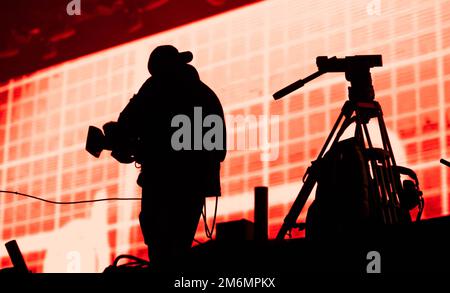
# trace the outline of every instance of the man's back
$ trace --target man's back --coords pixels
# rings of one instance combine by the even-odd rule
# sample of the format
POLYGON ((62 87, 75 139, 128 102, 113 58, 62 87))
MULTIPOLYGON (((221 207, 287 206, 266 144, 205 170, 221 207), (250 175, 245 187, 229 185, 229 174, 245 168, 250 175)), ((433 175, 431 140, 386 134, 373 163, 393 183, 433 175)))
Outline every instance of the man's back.
POLYGON ((182 185, 186 189, 196 191, 206 195, 220 195, 220 162, 224 160, 226 153, 226 135, 223 111, 219 100, 213 91, 199 79, 197 71, 191 65, 185 65, 182 70, 170 76, 158 77, 151 77, 145 82, 137 94, 121 114, 119 121, 130 121, 138 127, 131 127, 138 133, 142 140, 142 169, 147 179, 153 182, 155 188, 161 183, 166 184, 172 181, 182 185), (222 148, 217 150, 206 150, 203 145, 203 137, 201 137, 202 142, 201 149, 195 149, 194 140, 199 138, 199 131, 203 134, 214 126, 203 127, 203 119, 210 114, 219 116, 222 122, 221 129, 222 148), (173 144, 173 134, 181 127, 190 126, 189 135, 184 136, 180 139, 190 139, 189 148, 178 149, 173 144), (189 125, 173 125, 174 118, 178 115, 182 115, 189 118, 189 125), (196 115, 195 111, 199 112, 201 108, 201 118, 196 115), (200 130, 197 123, 200 118, 200 130))

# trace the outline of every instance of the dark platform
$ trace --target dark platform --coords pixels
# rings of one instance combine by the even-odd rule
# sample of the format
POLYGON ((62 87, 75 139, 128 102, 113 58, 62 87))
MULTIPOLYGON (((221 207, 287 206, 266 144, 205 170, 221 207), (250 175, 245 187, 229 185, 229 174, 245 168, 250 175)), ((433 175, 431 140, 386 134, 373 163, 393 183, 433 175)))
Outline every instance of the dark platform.
MULTIPOLYGON (((277 292, 289 292, 293 287, 297 293, 299 287, 313 286, 317 292, 319 288, 333 286, 334 291, 341 286, 347 289, 349 284, 354 284, 354 280, 368 281, 371 288, 377 284, 391 288, 400 287, 405 291, 404 285, 415 286, 426 282, 427 286, 448 281, 447 274, 422 274, 433 272, 450 272, 450 216, 426 220, 420 223, 400 226, 393 226, 364 237, 353 237, 353 239, 337 239, 323 243, 312 242, 305 239, 298 239, 279 241, 273 240, 262 242, 245 240, 235 241, 211 241, 193 248, 190 257, 182 267, 173 272, 163 272, 150 269, 118 269, 102 274, 0 274, 0 281, 11 284, 17 288, 50 289, 83 289, 119 292, 140 288, 146 291, 155 289, 159 292, 171 290, 184 292, 187 288, 177 288, 176 284, 181 280, 209 280, 207 291, 224 291, 237 289, 230 287, 222 288, 218 285, 225 281, 233 282, 242 281, 233 285, 243 284, 243 278, 248 282, 253 278, 272 279, 276 287, 270 287, 277 292), (381 274, 367 274, 367 252, 376 250, 381 254, 381 274), (426 281, 428 276, 433 276, 433 282, 426 281), (408 274, 397 274, 402 271, 408 274)), ((194 292, 201 292, 201 288, 195 288, 194 292)), ((261 290, 261 286, 254 289, 261 290)))
POLYGON ((319 243, 303 239, 296 239, 280 241, 272 240, 266 242, 248 241, 211 241, 193 248, 191 258, 186 264, 184 270, 198 272, 342 272, 366 273, 366 268, 369 262, 366 255, 370 251, 380 252, 382 272, 450 272, 450 217, 441 217, 407 225, 392 226, 364 236, 358 235, 351 238, 341 239, 335 239, 319 243))

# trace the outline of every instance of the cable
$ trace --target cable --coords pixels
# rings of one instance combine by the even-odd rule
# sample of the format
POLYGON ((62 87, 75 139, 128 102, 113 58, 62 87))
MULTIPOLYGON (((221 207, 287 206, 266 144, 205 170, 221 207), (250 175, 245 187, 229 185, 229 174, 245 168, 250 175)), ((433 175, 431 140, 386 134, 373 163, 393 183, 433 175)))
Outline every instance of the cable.
MULTIPOLYGON (((70 204, 78 204, 91 203, 105 201, 124 201, 137 200, 141 200, 141 198, 104 198, 91 200, 73 201, 58 201, 48 200, 40 197, 14 191, 0 190, 0 193, 4 193, 18 195, 30 198, 52 204, 59 204, 63 205, 70 204)), ((207 237, 212 240, 212 236, 215 228, 217 211, 218 203, 218 197, 216 197, 215 206, 215 210, 213 218, 213 222, 210 230, 207 223, 206 214, 206 201, 205 201, 202 212, 202 217, 204 222, 205 228, 205 233, 207 237)), ((199 244, 203 244, 203 243, 194 238, 194 242, 199 244)))
POLYGON ((113 266, 117 267, 125 265, 135 265, 133 264, 148 265, 149 263, 149 261, 145 260, 135 256, 126 254, 123 254, 116 257, 113 263, 113 266), (129 263, 128 263, 121 265, 118 264, 121 259, 126 259, 124 258, 129 259, 134 261, 129 263))
POLYGON ((217 212, 218 202, 218 196, 216 196, 215 207, 215 208, 212 225, 210 231, 208 224, 207 225, 206 210, 206 200, 205 200, 202 212, 202 216, 204 223, 205 229, 205 233, 208 239, 212 240, 213 233, 215 228, 217 212))
POLYGON ((0 190, 0 193, 5 193, 18 195, 38 200, 48 203, 55 204, 59 204, 63 205, 68 204, 80 204, 97 202, 106 201, 120 201, 137 200, 141 200, 141 198, 103 198, 90 200, 72 201, 57 201, 49 200, 39 197, 23 193, 21 193, 16 191, 0 190))
POLYGON ((421 218, 424 208, 425 202, 423 198, 424 197, 420 197, 418 208, 418 214, 416 216, 416 222, 418 222, 422 219, 421 218))
POLYGON ((144 270, 148 270, 150 266, 150 262, 148 261, 135 256, 126 254, 122 254, 122 255, 117 256, 111 265, 107 267, 104 271, 104 273, 115 272, 136 272, 136 269, 144 270), (129 262, 122 264, 119 265, 119 261, 123 259, 127 259, 130 260, 129 262))
MULTIPOLYGON (((211 240, 212 240, 213 233, 215 228, 217 212, 218 202, 218 197, 216 196, 215 206, 215 210, 213 218, 213 222, 210 230, 207 222, 206 211, 206 201, 205 199, 201 214, 204 224, 206 237, 211 240)), ((204 243, 194 238, 193 241, 197 243, 198 244, 202 244, 204 243)))
POLYGON ((195 238, 194 237, 193 241, 198 244, 202 244, 204 243, 200 241, 195 238))

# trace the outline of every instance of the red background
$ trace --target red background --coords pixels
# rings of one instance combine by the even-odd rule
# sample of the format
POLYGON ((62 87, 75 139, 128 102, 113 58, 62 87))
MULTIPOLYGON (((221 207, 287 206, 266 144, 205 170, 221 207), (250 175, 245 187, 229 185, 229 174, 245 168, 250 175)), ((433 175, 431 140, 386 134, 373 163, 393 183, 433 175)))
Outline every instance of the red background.
MULTIPOLYGON (((381 1, 379 15, 367 10, 367 5, 378 1, 304 1, 284 0, 261 2, 57 65, 9 81, 0 86, 0 184, 3 189, 18 191, 56 200, 79 200, 103 197, 138 197, 140 192, 135 183, 137 172, 132 165, 120 165, 106 153, 96 160, 84 150, 88 125, 102 126, 105 121, 116 120, 120 111, 147 76, 146 63, 149 52, 158 45, 170 43, 182 50, 191 50, 202 79, 218 94, 227 114, 260 115, 280 115, 280 142, 278 160, 261 163, 259 150, 230 150, 222 169, 222 185, 224 196, 219 200, 218 222, 244 218, 253 219, 253 188, 257 185, 269 185, 270 209, 270 236, 274 237, 298 190, 305 170, 318 153, 346 97, 346 83, 342 74, 329 74, 313 82, 301 90, 279 101, 273 101, 270 95, 280 88, 315 71, 315 57, 321 55, 383 54, 384 67, 372 69, 377 98, 382 105, 399 164, 413 168, 418 174, 426 201, 424 217, 435 217, 448 214, 450 172, 439 164, 439 158, 450 158, 450 1, 381 1)), ((57 206, 2 193, 0 200, 1 243, 17 238, 28 264, 35 272, 50 271, 68 271, 71 261, 70 252, 80 253, 81 271, 102 271, 116 255, 126 252, 146 258, 146 247, 143 242, 137 218, 140 202, 118 202, 57 206)), ((2 267, 10 265, 6 251, 1 247, 2 267)), ((198 240, 205 240, 203 225, 199 224, 198 240)), ((208 215, 212 216, 212 202, 208 202, 208 215)))

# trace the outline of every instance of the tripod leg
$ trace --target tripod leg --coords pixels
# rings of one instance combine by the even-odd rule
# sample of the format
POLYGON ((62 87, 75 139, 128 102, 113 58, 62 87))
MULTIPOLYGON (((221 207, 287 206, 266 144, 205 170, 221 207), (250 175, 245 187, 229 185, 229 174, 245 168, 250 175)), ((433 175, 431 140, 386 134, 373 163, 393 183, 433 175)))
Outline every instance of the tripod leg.
MULTIPOLYGON (((395 168, 395 160, 383 118, 381 108, 379 104, 375 101, 374 106, 375 111, 372 112, 372 118, 377 118, 380 133, 382 141, 382 146, 383 152, 380 156, 372 157, 369 161, 372 171, 375 189, 374 192, 375 192, 374 196, 380 198, 381 207, 381 211, 383 215, 384 223, 395 223, 399 222, 399 206, 397 197, 399 188, 401 188, 399 177, 394 174, 393 168, 395 168)), ((360 120, 358 122, 364 131, 365 136, 369 150, 374 150, 367 125, 360 120)))
MULTIPOLYGON (((383 216, 383 220, 385 224, 393 223, 396 222, 396 215, 395 210, 393 210, 391 206, 390 201, 392 197, 392 179, 389 175, 389 168, 387 168, 386 161, 390 159, 388 155, 387 159, 383 153, 380 158, 372 158, 370 161, 369 159, 372 170, 377 193, 375 196, 380 197, 381 201, 381 209, 383 216)), ((367 124, 363 124, 363 127, 367 141, 369 149, 373 150, 374 148, 371 140, 370 135, 367 124)), ((377 112, 377 119, 379 119, 381 112, 377 112)), ((383 150, 388 154, 389 154, 385 148, 383 142, 383 150)), ((383 132, 380 128, 380 134, 383 132)))
POLYGON ((341 122, 343 117, 345 116, 346 118, 342 124, 342 126, 337 133, 332 144, 332 145, 337 141, 338 141, 340 137, 348 126, 350 125, 352 121, 350 117, 351 117, 351 112, 349 116, 348 110, 349 104, 346 103, 343 107, 340 114, 337 119, 321 150, 318 156, 318 158, 322 158, 329 144, 337 130, 337 129, 341 122))
MULTIPOLYGON (((378 119, 384 149, 389 153, 389 156, 390 160, 387 160, 388 169, 390 178, 392 179, 393 185, 393 191, 394 195, 398 195, 398 189, 402 187, 401 186, 400 178, 393 173, 393 169, 396 168, 396 162, 390 142, 385 123, 381 113, 378 119)), ((394 196, 393 201, 394 199, 394 205, 399 206, 399 202, 397 196, 394 196)))
POLYGON ((331 131, 323 147, 317 158, 308 169, 306 173, 306 179, 293 204, 291 207, 289 212, 285 218, 283 223, 277 235, 276 239, 280 240, 284 239, 285 235, 294 227, 295 227, 297 219, 306 203, 309 196, 317 181, 317 176, 319 169, 318 165, 330 142, 334 138, 333 145, 340 137, 343 132, 343 130, 338 131, 337 135, 334 137, 334 135, 344 116, 345 116, 344 122, 342 124, 344 130, 351 123, 351 119, 349 113, 349 105, 347 101, 343 107, 340 114, 331 131))
MULTIPOLYGON (((388 190, 386 189, 385 180, 383 180, 383 173, 378 164, 376 156, 371 155, 367 159, 371 171, 373 179, 371 182, 373 184, 372 193, 373 198, 372 201, 375 205, 373 210, 375 213, 377 210, 380 214, 376 216, 381 218, 384 223, 390 223, 391 213, 388 207, 387 200, 388 202, 388 190)), ((367 144, 367 148, 371 153, 375 154, 374 149, 370 135, 367 124, 370 120, 365 118, 364 112, 365 108, 360 108, 356 107, 356 128, 355 137, 358 133, 360 143, 362 148, 366 150, 366 142, 367 144)), ((378 116, 373 114, 380 112, 378 111, 372 112, 371 118, 378 116)), ((370 108, 372 111, 378 108, 370 108)))
POLYGON ((296 224, 297 219, 306 203, 309 196, 317 181, 317 172, 318 166, 315 165, 319 162, 315 161, 310 168, 310 172, 303 185, 289 212, 285 218, 283 223, 277 235, 276 239, 283 240, 285 236, 296 224))
POLYGON ((397 167, 396 162, 390 142, 386 126, 384 122, 383 117, 381 111, 380 111, 378 119, 381 134, 384 148, 388 151, 390 160, 387 160, 386 164, 387 164, 388 175, 391 180, 392 184, 392 196, 390 199, 392 209, 396 212, 396 222, 411 222, 411 217, 409 211, 405 210, 400 206, 400 202, 398 196, 402 189, 402 185, 400 176, 397 171, 397 167))

